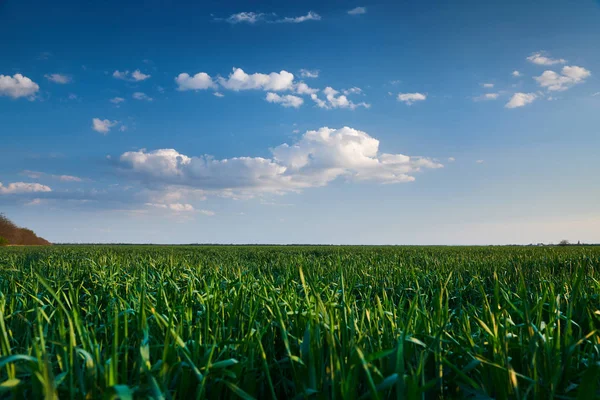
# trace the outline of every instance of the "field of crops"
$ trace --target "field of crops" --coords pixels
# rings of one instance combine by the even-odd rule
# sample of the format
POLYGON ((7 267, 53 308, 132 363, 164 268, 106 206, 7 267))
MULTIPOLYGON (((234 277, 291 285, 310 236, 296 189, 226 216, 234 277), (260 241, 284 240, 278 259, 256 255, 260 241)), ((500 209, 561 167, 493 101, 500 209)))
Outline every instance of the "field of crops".
POLYGON ((42 248, 0 248, 0 398, 92 399, 111 398, 199 399, 204 398, 417 399, 460 398, 483 399, 599 399, 600 356, 600 247, 251 247, 57 246, 42 248))

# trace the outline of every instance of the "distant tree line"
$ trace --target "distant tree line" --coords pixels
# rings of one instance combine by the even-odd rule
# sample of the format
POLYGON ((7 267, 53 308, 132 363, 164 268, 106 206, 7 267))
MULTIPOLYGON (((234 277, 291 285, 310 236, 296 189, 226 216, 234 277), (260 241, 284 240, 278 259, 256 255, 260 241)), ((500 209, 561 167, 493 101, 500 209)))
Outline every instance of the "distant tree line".
POLYGON ((19 227, 6 217, 4 214, 0 213, 0 246, 9 245, 50 245, 51 243, 44 239, 37 236, 32 230, 19 227))

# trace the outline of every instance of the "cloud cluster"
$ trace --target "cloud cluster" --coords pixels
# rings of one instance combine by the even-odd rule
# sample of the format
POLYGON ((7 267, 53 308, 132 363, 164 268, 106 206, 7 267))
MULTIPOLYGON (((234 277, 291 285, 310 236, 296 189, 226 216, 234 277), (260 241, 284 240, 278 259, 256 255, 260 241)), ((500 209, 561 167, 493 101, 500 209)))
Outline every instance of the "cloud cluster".
POLYGON ((27 77, 17 73, 12 76, 4 75, 0 75, 0 96, 6 96, 14 98, 27 97, 32 98, 39 89, 39 85, 27 77))
POLYGON ((310 11, 305 15, 294 17, 286 17, 280 18, 274 13, 244 12, 233 14, 224 19, 220 18, 214 18, 218 21, 224 21, 233 24, 245 23, 250 24, 255 24, 259 22, 274 23, 300 23, 308 21, 318 21, 322 19, 320 15, 312 11, 310 11))
POLYGON ((422 101, 426 100, 427 96, 424 94, 420 93, 416 92, 418 93, 399 93, 397 97, 397 100, 403 102, 409 106, 418 101, 422 101))
POLYGON ((136 82, 142 81, 150 78, 151 76, 152 75, 142 73, 139 69, 137 69, 131 73, 127 70, 122 72, 118 70, 115 70, 112 75, 113 77, 118 79, 136 82))
POLYGON ((318 70, 314 70, 302 69, 300 71, 300 76, 303 78, 318 78, 319 76, 319 72, 318 70))
POLYGON ((137 100, 146 101, 153 101, 153 98, 142 92, 134 92, 132 95, 133 98, 137 100))
POLYGON ((539 76, 534 78, 541 87, 545 88, 549 91, 564 91, 577 84, 582 83, 591 75, 590 71, 582 67, 576 66, 564 66, 562 69, 560 74, 550 70, 546 70, 539 76))
POLYGON ((120 167, 134 177, 148 184, 155 185, 159 184, 190 187, 221 195, 229 193, 244 193, 252 195, 263 192, 280 193, 314 187, 324 186, 338 178, 356 181, 368 181, 384 183, 397 183, 413 181, 415 173, 425 169, 432 169, 444 167, 438 162, 429 158, 383 153, 379 153, 379 141, 364 132, 347 127, 337 129, 323 128, 307 132, 293 145, 283 144, 271 149, 272 158, 252 157, 238 157, 219 160, 207 155, 192 157, 180 153, 173 149, 162 149, 151 151, 142 150, 123 153, 119 159, 120 167))
MULTIPOLYGON (((302 81, 294 82, 294 74, 284 70, 267 74, 261 73, 248 74, 242 68, 234 68, 228 77, 219 76, 215 78, 204 72, 197 73, 193 77, 186 73, 179 74, 175 79, 179 91, 216 89, 221 88, 233 91, 260 90, 267 91, 266 101, 279 104, 285 107, 299 108, 305 101, 300 97, 293 95, 281 95, 275 92, 289 91, 299 95, 309 95, 318 107, 326 109, 342 108, 353 109, 360 107, 370 108, 370 104, 364 102, 355 103, 348 99, 347 95, 362 93, 360 88, 354 87, 343 91, 343 94, 329 86, 324 89, 325 100, 318 98, 319 89, 312 88, 302 81)), ((318 76, 318 72, 301 70, 301 74, 306 77, 313 77, 318 76)), ((215 95, 222 98, 220 93, 215 95)))
POLYGON ((331 87, 327 87, 323 90, 323 94, 325 94, 326 100, 320 99, 316 93, 311 94, 311 99, 316 103, 319 108, 328 109, 337 109, 335 108, 349 109, 353 110, 359 107, 370 108, 370 104, 364 102, 356 103, 352 102, 347 96, 343 94, 339 94, 340 92, 336 90, 331 87))
POLYGON ((37 183, 16 182, 8 184, 8 186, 4 186, 0 181, 0 195, 17 194, 29 193, 44 192, 51 192, 52 190, 50 187, 37 183))
POLYGON ((293 89, 294 74, 283 70, 278 73, 274 72, 267 74, 258 73, 250 74, 245 73, 241 68, 234 68, 233 71, 228 78, 219 77, 218 80, 221 86, 227 89, 235 91, 258 89, 272 91, 283 91, 293 89))

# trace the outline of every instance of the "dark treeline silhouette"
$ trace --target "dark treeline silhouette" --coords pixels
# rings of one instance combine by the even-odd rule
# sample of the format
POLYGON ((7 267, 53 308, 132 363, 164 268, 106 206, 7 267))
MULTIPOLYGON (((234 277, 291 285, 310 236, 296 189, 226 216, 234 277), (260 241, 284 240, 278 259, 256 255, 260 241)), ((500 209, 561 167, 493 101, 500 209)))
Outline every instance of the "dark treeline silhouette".
POLYGON ((19 227, 10 220, 3 214, 0 213, 0 245, 4 244, 15 245, 50 245, 51 243, 44 239, 37 236, 32 230, 19 227))

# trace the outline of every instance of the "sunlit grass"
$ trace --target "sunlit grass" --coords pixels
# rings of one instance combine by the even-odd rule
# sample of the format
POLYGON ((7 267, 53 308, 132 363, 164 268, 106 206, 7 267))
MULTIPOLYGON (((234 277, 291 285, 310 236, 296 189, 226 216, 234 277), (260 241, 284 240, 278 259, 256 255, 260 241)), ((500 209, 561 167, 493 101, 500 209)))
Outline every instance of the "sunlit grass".
POLYGON ((0 249, 0 397, 63 399, 102 398, 146 398, 169 399, 209 398, 430 399, 444 398, 503 399, 591 399, 599 397, 600 365, 600 247, 541 248, 367 247, 56 247, 48 248, 14 248, 0 249))

